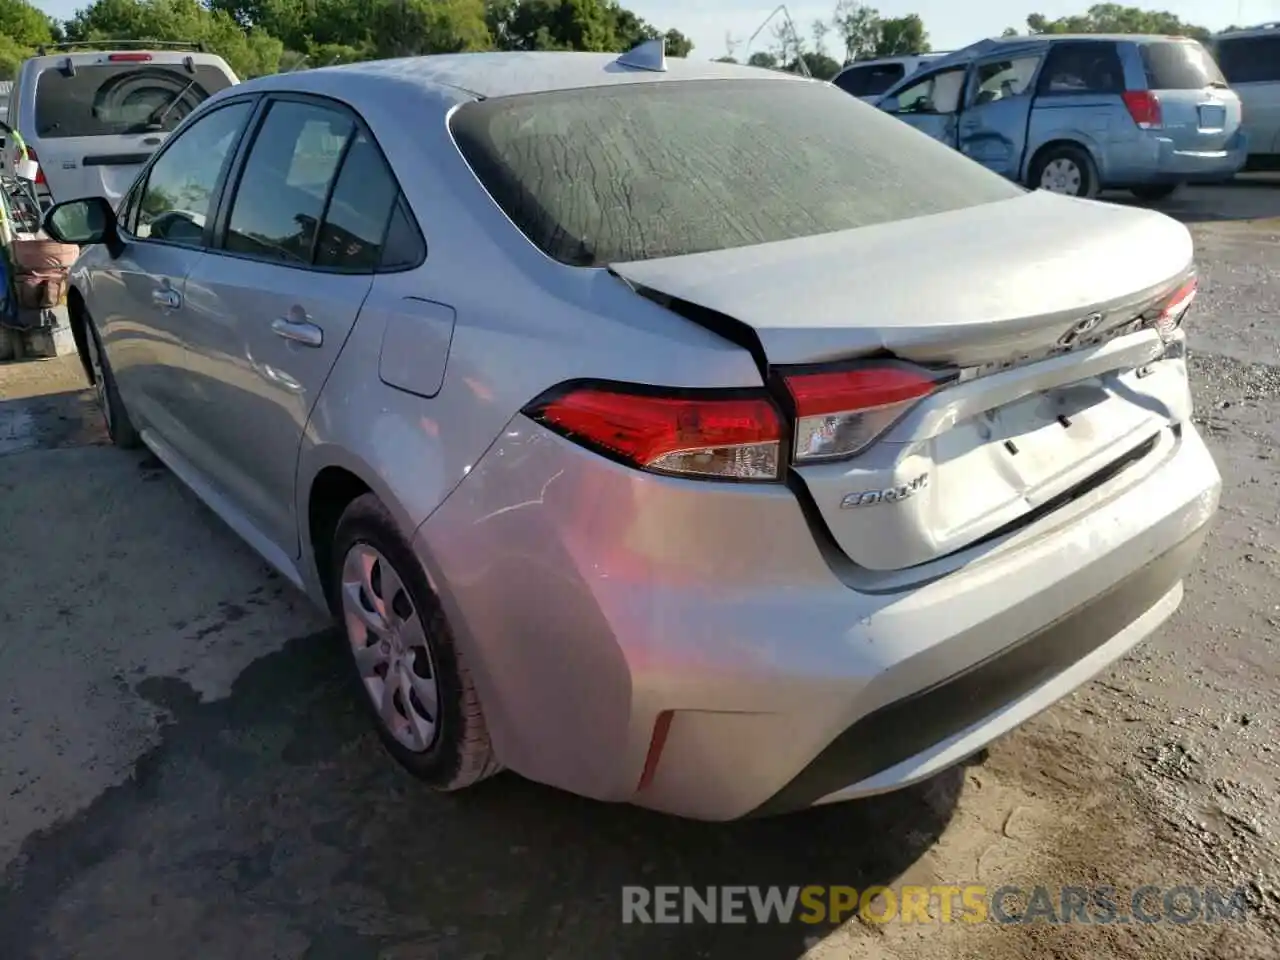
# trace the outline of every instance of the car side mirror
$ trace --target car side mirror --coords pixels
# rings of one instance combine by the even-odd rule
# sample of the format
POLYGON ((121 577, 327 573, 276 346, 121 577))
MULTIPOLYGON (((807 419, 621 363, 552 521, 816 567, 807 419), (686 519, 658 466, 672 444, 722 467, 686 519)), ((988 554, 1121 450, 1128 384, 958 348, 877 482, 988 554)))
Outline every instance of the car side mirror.
POLYGON ((45 216, 43 226, 45 232, 58 242, 82 246, 103 243, 113 246, 118 242, 115 213, 111 205, 105 198, 92 197, 58 203, 52 206, 45 216))
POLYGON ((876 103, 876 106, 884 112, 894 113, 898 113, 900 109, 900 103, 897 96, 885 96, 876 103))

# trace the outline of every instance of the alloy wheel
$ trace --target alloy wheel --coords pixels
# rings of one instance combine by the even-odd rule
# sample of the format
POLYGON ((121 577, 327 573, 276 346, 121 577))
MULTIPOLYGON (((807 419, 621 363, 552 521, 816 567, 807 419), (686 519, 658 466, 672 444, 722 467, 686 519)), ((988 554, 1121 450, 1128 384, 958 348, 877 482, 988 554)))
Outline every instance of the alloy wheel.
POLYGON ((348 552, 343 563, 341 578, 341 602, 346 633, 361 680, 386 731, 402 746, 415 753, 426 752, 436 740, 439 723, 439 689, 422 618, 400 577, 381 552, 368 543, 357 543, 348 552))

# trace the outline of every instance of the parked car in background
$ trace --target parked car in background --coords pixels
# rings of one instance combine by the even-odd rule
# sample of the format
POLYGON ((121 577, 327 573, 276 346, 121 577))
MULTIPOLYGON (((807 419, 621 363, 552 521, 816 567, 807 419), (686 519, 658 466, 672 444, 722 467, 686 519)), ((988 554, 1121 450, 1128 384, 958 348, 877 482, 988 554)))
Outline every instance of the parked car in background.
POLYGON ((50 210, 46 227, 56 239, 89 244, 72 271, 71 322, 115 442, 147 446, 276 568, 343 623, 351 682, 393 756, 436 789, 460 789, 504 768, 578 793, 714 821, 796 809, 900 788, 948 768, 1067 694, 1132 648, 1173 612, 1218 499, 1220 476, 1192 420, 1182 324, 1197 289, 1188 228, 1156 212, 1026 191, 826 83, 727 63, 663 58, 661 40, 627 54, 485 53, 388 60, 263 77, 211 98, 157 153, 116 211, 103 200, 73 201, 50 210))
MULTIPOLYGON (((21 64, 9 94, 7 123, 21 135, 29 156, 40 164, 35 188, 42 203, 99 195, 115 203, 134 181, 141 167, 175 127, 205 99, 239 81, 224 59, 201 50, 197 44, 137 44, 110 41, 111 49, 82 49, 91 44, 63 44, 46 48, 21 64)), ((11 172, 21 158, 22 145, 8 141, 0 157, 0 170, 11 172)))
POLYGON ((1248 169, 1280 169, 1280 23, 1273 22, 1220 34, 1212 40, 1212 48, 1225 78, 1240 97, 1244 112, 1244 125, 1249 141, 1248 169))
POLYGON ((944 53, 915 54, 854 62, 844 68, 830 81, 842 90, 867 102, 874 102, 900 80, 913 74, 923 66, 942 57, 944 53))
POLYGON ((1159 199, 1186 182, 1213 182, 1229 179, 1245 164, 1248 140, 1242 127, 1240 98, 1231 90, 1211 55, 1199 42, 1184 38, 1153 36, 1053 35, 988 39, 934 62, 894 86, 878 102, 878 107, 1006 177, 1031 187, 1088 198, 1104 188, 1128 189, 1142 199, 1159 199))

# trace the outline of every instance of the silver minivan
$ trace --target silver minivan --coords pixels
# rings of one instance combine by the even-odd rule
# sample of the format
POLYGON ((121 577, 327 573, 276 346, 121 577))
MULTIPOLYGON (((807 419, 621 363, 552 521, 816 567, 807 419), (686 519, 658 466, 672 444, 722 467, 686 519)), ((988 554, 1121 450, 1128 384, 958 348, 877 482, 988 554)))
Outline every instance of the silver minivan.
POLYGON ((1223 33, 1214 38, 1212 46, 1224 76, 1239 96, 1243 105, 1245 129, 1249 140, 1248 169, 1280 169, 1280 21, 1223 33))

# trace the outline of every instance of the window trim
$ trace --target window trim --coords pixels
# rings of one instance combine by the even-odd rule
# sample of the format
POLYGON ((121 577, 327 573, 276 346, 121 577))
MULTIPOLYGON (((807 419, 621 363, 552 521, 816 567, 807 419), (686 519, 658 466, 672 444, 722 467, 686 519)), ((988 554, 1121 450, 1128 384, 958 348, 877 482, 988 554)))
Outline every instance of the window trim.
POLYGON ((220 205, 232 164, 248 130, 261 107, 259 94, 247 94, 220 101, 210 108, 193 112, 178 129, 171 133, 148 161, 121 202, 118 211, 126 211, 135 198, 140 203, 155 166, 187 129, 216 112, 235 105, 250 104, 250 112, 220 170, 211 192, 212 201, 200 246, 196 247, 159 238, 141 237, 129 231, 126 224, 117 217, 117 232, 122 240, 128 243, 145 244, 206 252, 210 249, 211 227, 220 205))
POLYGON ((354 108, 340 100, 322 95, 289 91, 270 91, 262 94, 262 102, 247 128, 251 132, 242 138, 231 165, 231 169, 220 195, 215 215, 210 221, 213 238, 206 251, 213 255, 308 272, 367 277, 385 273, 403 273, 419 269, 429 256, 429 243, 385 151, 368 125, 354 108), (317 232, 312 241, 309 263, 300 263, 270 259, 227 249, 225 244, 228 225, 249 155, 264 125, 272 105, 277 102, 291 102, 307 104, 345 114, 353 122, 353 129, 343 147, 319 217, 317 232), (382 229, 383 248, 398 204, 403 200, 409 219, 421 242, 421 256, 411 265, 390 269, 378 265, 369 270, 315 264, 316 245, 326 222, 333 194, 355 136, 361 132, 379 153, 396 189, 396 196, 382 229))

